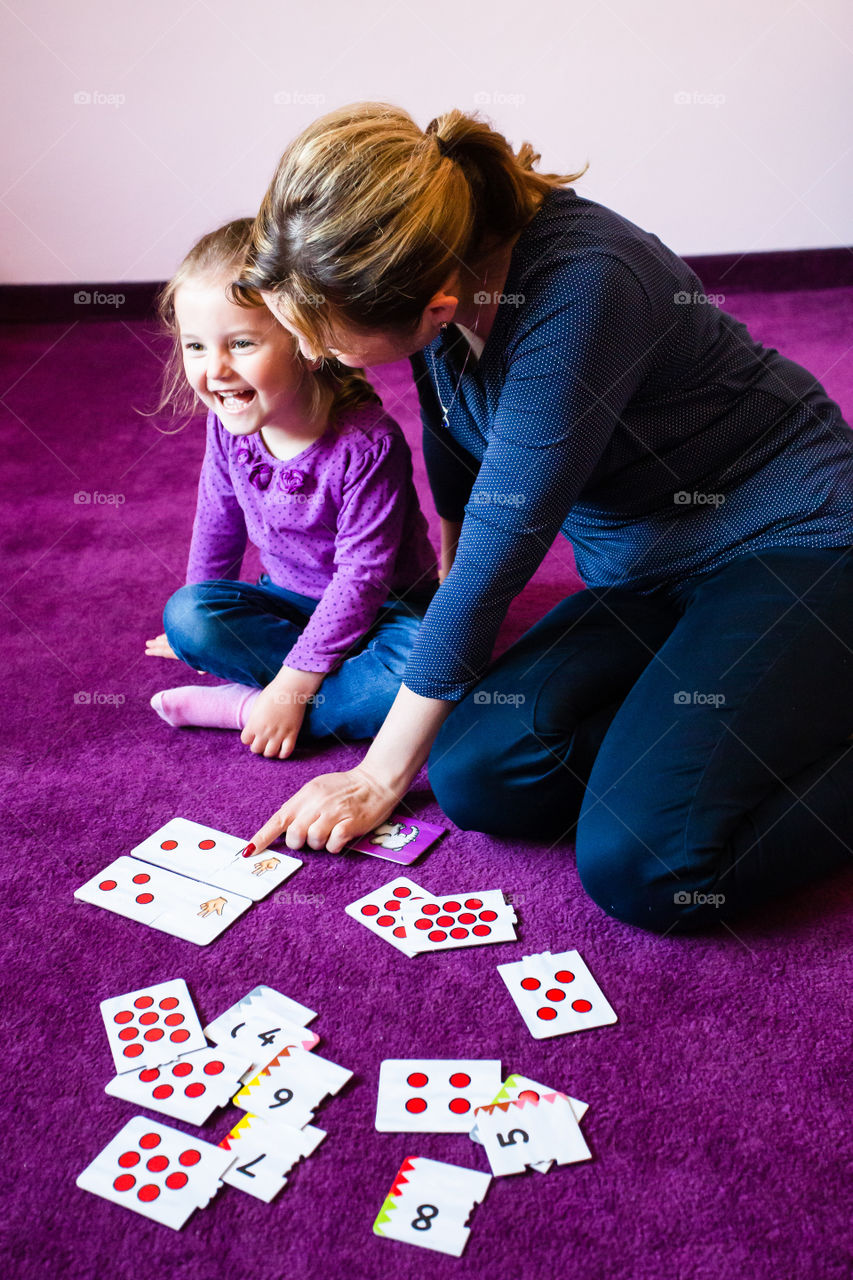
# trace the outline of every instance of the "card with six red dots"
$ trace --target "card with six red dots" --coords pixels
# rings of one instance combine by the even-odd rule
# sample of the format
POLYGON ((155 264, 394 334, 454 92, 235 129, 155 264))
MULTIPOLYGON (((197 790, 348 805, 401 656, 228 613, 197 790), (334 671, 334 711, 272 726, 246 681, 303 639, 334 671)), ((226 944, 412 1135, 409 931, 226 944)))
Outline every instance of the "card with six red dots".
POLYGON ((178 817, 171 820, 130 851, 132 856, 154 865, 215 886, 227 893, 236 893, 255 901, 261 900, 303 865, 302 860, 284 853, 268 851, 257 858, 245 859, 241 853, 246 841, 190 820, 178 817))
POLYGON ((117 1072, 121 1074, 147 1067, 155 1067, 174 1059, 180 1054, 207 1047, 207 1043, 185 981, 177 979, 102 1001, 100 1007, 117 1072))
POLYGON ((501 1060, 383 1060, 380 1071, 375 1128, 381 1132, 449 1132, 468 1133, 474 1121, 475 1108, 491 1102, 501 1088, 501 1060))
POLYGON ((105 1086, 106 1093, 173 1118, 202 1125, 216 1108, 227 1105, 231 1097, 240 1084, 240 1076, 251 1067, 250 1057, 246 1054, 238 1056, 218 1048, 206 1047, 161 1065, 119 1075, 105 1086))
POLYGON ((131 1119, 75 1181, 78 1187, 175 1229, 180 1229, 195 1210, 206 1206, 222 1185, 220 1179, 234 1158, 229 1152, 144 1117, 131 1119))
POLYGON ((527 957, 518 962, 498 965, 498 971, 533 1037, 540 1039, 615 1023, 618 1019, 579 953, 573 950, 553 955, 549 952, 527 957))

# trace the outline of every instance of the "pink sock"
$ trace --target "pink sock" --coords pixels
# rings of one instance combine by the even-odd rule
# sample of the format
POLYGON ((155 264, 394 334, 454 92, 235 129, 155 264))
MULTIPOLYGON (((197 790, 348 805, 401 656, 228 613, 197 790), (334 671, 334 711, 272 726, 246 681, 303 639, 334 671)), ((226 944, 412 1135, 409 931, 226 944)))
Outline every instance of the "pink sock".
POLYGON ((161 718, 174 727, 203 727, 242 730, 250 713, 255 698, 260 691, 257 687, 230 683, 214 687, 198 686, 184 686, 156 693, 151 699, 151 705, 161 718))

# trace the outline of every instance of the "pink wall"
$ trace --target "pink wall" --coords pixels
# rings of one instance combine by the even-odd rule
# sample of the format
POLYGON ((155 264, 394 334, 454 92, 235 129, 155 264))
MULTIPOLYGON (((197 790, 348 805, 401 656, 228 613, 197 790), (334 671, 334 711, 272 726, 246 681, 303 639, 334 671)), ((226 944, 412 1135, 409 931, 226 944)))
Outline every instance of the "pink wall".
POLYGON ((681 254, 839 245, 853 243, 853 197, 848 129, 853 118, 853 27, 848 0, 693 0, 597 0, 593 4, 562 0, 433 0, 421 6, 384 0, 297 5, 283 0, 145 0, 137 5, 101 0, 3 0, 0 33, 6 64, 0 89, 6 108, 0 230, 2 279, 11 282, 150 280, 167 276, 195 237, 233 215, 254 212, 285 143, 313 117, 343 102, 374 97, 403 104, 421 124, 450 106, 482 110, 516 143, 528 137, 537 144, 549 169, 592 166, 578 188, 655 232, 681 254))

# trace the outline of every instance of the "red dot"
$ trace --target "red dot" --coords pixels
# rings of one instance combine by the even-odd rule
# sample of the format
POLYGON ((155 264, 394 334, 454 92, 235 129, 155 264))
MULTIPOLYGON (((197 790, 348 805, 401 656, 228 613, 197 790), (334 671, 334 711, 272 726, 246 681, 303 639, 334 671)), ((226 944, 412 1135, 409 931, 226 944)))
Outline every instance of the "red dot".
POLYGON ((174 1091, 172 1085, 168 1084, 163 1084, 157 1086, 153 1091, 152 1097, 159 1099, 165 1099, 171 1096, 174 1091))
POLYGON ((485 910, 480 913, 480 920, 492 922, 497 919, 497 913, 492 910, 485 910))
POLYGON ((449 1105, 449 1109, 455 1114, 466 1114, 470 1109, 470 1104, 465 1098, 454 1098, 449 1105))
POLYGON ((440 930, 434 930, 428 934, 429 940, 433 942, 441 942, 446 940, 447 934, 440 930))
POLYGON ((427 915, 437 915, 441 909, 440 907, 435 904, 428 904, 422 907, 423 913, 427 915))
POLYGON ((153 894, 149 893, 144 893, 136 896, 136 902, 142 905, 146 905, 153 901, 153 894))
POLYGON ((405 926, 399 926, 392 930, 393 936, 400 938, 404 938, 407 936, 405 926))
POLYGON ((435 924, 444 928, 448 928, 455 923, 454 917, 451 915, 441 915, 435 918, 434 923, 435 924))
POLYGON ((146 1164, 147 1169, 152 1172, 161 1172, 167 1168, 169 1163, 169 1158, 162 1154, 151 1157, 146 1164))
POLYGON ((451 1075, 449 1082, 454 1089, 462 1089, 468 1087, 471 1083, 471 1079, 469 1075, 463 1072, 458 1072, 451 1075))
POLYGON ((185 1090, 185 1095, 190 1098, 198 1097, 204 1094, 206 1087, 203 1082, 195 1082, 187 1086, 185 1090))
POLYGON ((371 904, 366 904, 361 910, 363 915, 368 916, 372 916, 378 914, 379 910, 378 906, 371 904))
POLYGON ((565 992, 562 990, 557 988, 553 988, 545 992, 546 998, 554 1002, 559 1002, 565 999, 565 992))
POLYGON ((450 936, 457 940, 466 938, 468 935, 468 930, 463 927, 455 927, 450 930, 450 936))
POLYGON ((188 1183, 188 1178, 185 1173, 178 1171, 167 1176, 165 1183, 168 1188, 175 1190, 183 1188, 188 1183))
POLYGON ((549 1006, 548 1007, 544 1007, 537 1010, 537 1015, 540 1019, 548 1021, 552 1020, 557 1017, 557 1011, 549 1006))
POLYGON ((461 904, 454 900, 444 902, 443 909, 446 912, 458 912, 461 908, 461 904))
POLYGON ((161 843, 161 849, 166 850, 172 850, 178 847, 178 842, 173 839, 167 839, 161 843))
POLYGON ((180 1164, 187 1166, 192 1166, 198 1163, 201 1158, 200 1152, 194 1149, 188 1149, 181 1153, 179 1160, 180 1164))
POLYGON ((429 918, 421 917, 415 921, 414 927, 423 930, 432 928, 433 923, 429 918))
POLYGON ((476 924, 471 931, 475 936, 488 936, 491 932, 490 926, 485 924, 476 924))
POLYGON ((118 1034, 118 1038, 123 1041, 135 1039, 139 1034, 138 1029, 131 1027, 123 1027, 118 1034))
POLYGON ((459 923, 467 925, 475 922, 476 917, 473 913, 467 912, 463 912, 458 916, 459 923))
POLYGON ((139 1140, 139 1146, 145 1149, 149 1149, 156 1148, 160 1143, 161 1139, 159 1135, 155 1133, 148 1133, 139 1140))
POLYGON ((424 1088, 428 1083, 428 1077, 426 1074, 419 1072, 414 1072, 407 1077, 407 1084, 413 1088, 424 1088))
POLYGON ((382 915, 377 918, 376 922, 379 926, 386 927, 394 924, 394 917, 389 915, 382 915))
POLYGON ((160 1002, 159 1007, 164 1010, 171 1010, 177 1007, 179 1003, 179 998, 172 996, 163 998, 160 1002))
POLYGON ((123 1168, 130 1168, 139 1163, 140 1157, 136 1151, 130 1151, 122 1154, 118 1159, 119 1166, 123 1168))
POLYGON ((518 1101, 523 1101, 538 1102, 540 1095, 532 1090, 524 1090, 518 1094, 518 1101))
POLYGON ((115 1190, 121 1192, 129 1190, 135 1185, 136 1179, 133 1175, 129 1174, 118 1175, 113 1184, 115 1190))
POLYGON ((143 1046, 138 1043, 133 1043, 124 1048, 123 1052, 123 1056, 131 1057, 131 1058, 139 1056, 143 1053, 143 1046))
POLYGON ((160 1192, 159 1188, 153 1184, 146 1184, 139 1189, 138 1196, 139 1200, 146 1202, 150 1202, 155 1200, 159 1196, 160 1192))
POLYGON ((415 1114, 422 1114, 427 1108, 427 1104, 424 1099, 417 1097, 408 1100, 405 1105, 408 1112, 415 1114))
POLYGON ((99 889, 103 891, 109 891, 117 887, 117 882, 114 880, 108 879, 99 883, 99 889))
POLYGON ((399 886, 392 891, 395 897, 402 898, 410 896, 411 890, 405 886, 399 886))
POLYGON ((475 911, 480 909, 483 905, 482 899, 474 898, 470 898, 465 901, 464 906, 470 910, 475 911))
POLYGON ((585 1013, 591 1011, 592 1007, 591 1003, 585 999, 578 999, 573 1001, 571 1006, 574 1011, 585 1013))
POLYGON ((149 1011, 140 1015, 139 1019, 140 1025, 150 1025, 157 1022, 159 1017, 158 1013, 154 1011, 149 1011))
POLYGON ((159 1078, 160 1073, 158 1068, 150 1068, 142 1071, 139 1077, 140 1081, 147 1083, 151 1082, 159 1078))
POLYGON ((132 883, 137 884, 147 884, 150 880, 150 874, 144 873, 140 873, 132 877, 132 883))
POLYGON ((520 985, 525 990, 531 991, 536 990, 540 987, 540 982, 536 978, 528 977, 522 980, 520 985))
POLYGON ((134 1002, 134 1007, 138 1009, 146 1009, 153 1005, 153 998, 149 996, 139 996, 134 1002))
POLYGON ((205 1065, 203 1069, 204 1073, 210 1075, 219 1075, 224 1069, 224 1063, 218 1060, 213 1060, 205 1065))
POLYGON ((400 908, 400 903, 397 899, 393 899, 388 901, 384 905, 386 911, 398 911, 400 908))
POLYGON ((560 970, 555 975, 555 980, 565 984, 574 981, 574 974, 567 970, 560 970))
POLYGON ((124 1010, 115 1015, 114 1022, 118 1024, 123 1024, 132 1021, 134 1016, 132 1012, 128 1010, 124 1010))
POLYGON ((215 841, 209 838, 204 840, 200 841, 198 847, 202 850, 207 850, 211 849, 215 847, 215 841))
POLYGON ((177 1013, 171 1013, 165 1017, 164 1021, 166 1026, 177 1026, 185 1020, 183 1014, 177 1013))
POLYGON ((191 1074, 193 1069, 192 1064, 185 1062, 179 1062, 172 1068, 172 1074, 178 1077, 182 1077, 191 1074))
POLYGON ((155 1042, 162 1038, 164 1034, 163 1030, 159 1028, 152 1028, 144 1033, 144 1039, 149 1042, 155 1042))

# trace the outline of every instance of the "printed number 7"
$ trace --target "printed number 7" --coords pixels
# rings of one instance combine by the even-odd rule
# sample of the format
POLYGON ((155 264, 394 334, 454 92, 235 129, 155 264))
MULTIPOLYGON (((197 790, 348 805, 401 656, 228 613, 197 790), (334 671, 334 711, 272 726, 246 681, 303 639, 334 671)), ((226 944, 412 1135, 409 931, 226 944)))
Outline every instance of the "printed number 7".
POLYGON ((522 1143, 526 1143, 530 1140, 527 1132, 520 1129, 512 1129, 505 1138, 502 1134, 497 1134, 498 1143, 503 1147, 515 1145, 516 1141, 516 1134, 520 1137, 522 1143))
POLYGON ((254 1172, 250 1172, 252 1166, 265 1158, 265 1153, 262 1153, 250 1161, 242 1165, 237 1166, 236 1171, 244 1174, 248 1177, 253 1178, 256 1176, 254 1172))

